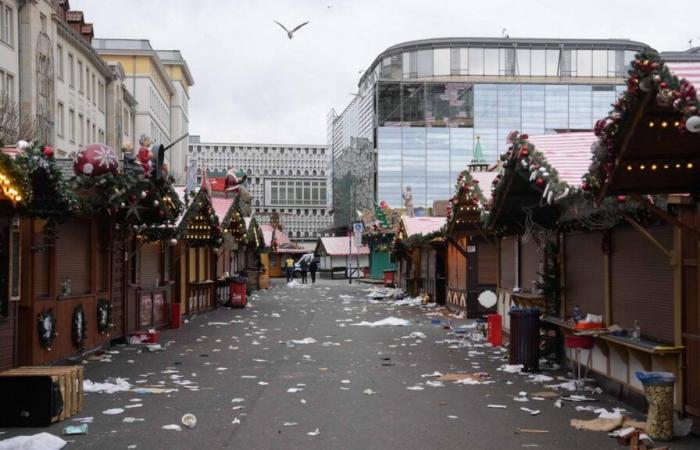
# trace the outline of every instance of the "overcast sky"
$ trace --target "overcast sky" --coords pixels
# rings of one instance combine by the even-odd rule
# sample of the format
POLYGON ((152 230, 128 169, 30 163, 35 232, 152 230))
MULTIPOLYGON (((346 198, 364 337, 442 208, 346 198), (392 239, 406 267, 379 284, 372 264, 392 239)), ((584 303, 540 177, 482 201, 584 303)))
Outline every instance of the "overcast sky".
POLYGON ((478 0, 295 0, 283 1, 248 0, 70 0, 71 8, 84 10, 87 22, 94 22, 96 38, 146 38, 157 49, 180 49, 195 79, 190 101, 190 132, 201 135, 203 141, 326 144, 326 116, 331 107, 341 112, 351 99, 350 93, 356 90, 360 71, 367 69, 376 56, 386 48, 405 41, 435 37, 499 37, 504 27, 511 37, 574 38, 626 38, 644 42, 659 50, 686 50, 692 37, 695 45, 700 45, 700 2, 677 2, 613 0, 478 0), (306 20, 312 21, 291 40, 272 20, 278 20, 290 28, 306 20))

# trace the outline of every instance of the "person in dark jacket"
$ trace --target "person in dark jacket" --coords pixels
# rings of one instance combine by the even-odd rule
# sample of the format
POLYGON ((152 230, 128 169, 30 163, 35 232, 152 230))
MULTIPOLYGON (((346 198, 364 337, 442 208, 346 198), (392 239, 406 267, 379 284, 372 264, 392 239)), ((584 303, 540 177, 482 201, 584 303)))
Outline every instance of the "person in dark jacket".
POLYGON ((315 284, 316 278, 316 273, 318 269, 318 261, 317 259, 313 259, 310 264, 309 266, 309 270, 311 275, 311 282, 315 284))
POLYGON ((307 277, 308 270, 309 268, 309 264, 306 259, 302 259, 300 263, 301 273, 301 279, 303 284, 306 284, 308 280, 307 277))

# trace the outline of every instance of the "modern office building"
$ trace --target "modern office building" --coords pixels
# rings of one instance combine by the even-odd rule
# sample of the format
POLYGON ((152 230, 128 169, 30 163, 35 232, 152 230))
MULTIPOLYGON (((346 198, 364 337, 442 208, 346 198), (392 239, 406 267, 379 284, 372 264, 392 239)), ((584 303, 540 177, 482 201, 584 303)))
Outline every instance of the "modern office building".
MULTIPOLYGON (((391 207, 402 207, 402 193, 410 186, 414 204, 417 209, 431 207, 434 201, 447 199, 451 195, 457 174, 468 164, 475 146, 480 146, 487 162, 495 162, 506 147, 506 135, 513 130, 534 134, 591 129, 595 120, 606 115, 618 92, 622 90, 629 63, 636 52, 647 47, 644 43, 616 39, 594 40, 490 38, 446 38, 406 42, 389 48, 376 57, 360 79, 358 93, 342 113, 330 112, 328 118, 328 144, 332 154, 333 211, 350 210, 337 186, 348 185, 348 176, 343 154, 348 151, 357 152, 358 142, 375 155, 374 170, 350 184, 372 186, 372 192, 360 195, 365 209, 367 201, 387 201, 391 207)), ((346 226, 349 216, 336 213, 336 227, 346 226)))
POLYGON ((199 170, 206 169, 210 177, 223 177, 228 169, 241 170, 249 176, 246 186, 252 195, 252 210, 259 224, 268 224, 272 214, 276 212, 285 231, 292 240, 301 241, 315 241, 320 234, 332 224, 332 216, 327 205, 327 173, 330 156, 325 145, 228 143, 201 142, 200 136, 192 135, 189 140, 188 159, 196 159, 196 166, 199 170))

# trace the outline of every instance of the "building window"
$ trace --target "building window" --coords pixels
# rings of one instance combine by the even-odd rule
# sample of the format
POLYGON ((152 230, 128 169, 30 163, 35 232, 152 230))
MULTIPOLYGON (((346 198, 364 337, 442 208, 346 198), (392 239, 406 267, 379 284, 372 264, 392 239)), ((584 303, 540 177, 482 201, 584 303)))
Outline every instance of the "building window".
POLYGON ((96 92, 97 89, 96 84, 96 78, 94 72, 91 77, 92 99, 93 105, 96 105, 97 103, 96 92))
POLYGON ((75 87, 75 75, 74 58, 72 54, 68 52, 69 77, 69 85, 72 89, 73 88, 75 87))
MULTIPOLYGON (((14 76, 8 73, 5 76, 4 90, 10 102, 15 103, 14 76)), ((2 83, 2 80, 0 80, 0 83, 2 83)))
POLYGON ((91 123, 90 119, 87 119, 86 122, 86 135, 87 133, 86 139, 86 143, 90 143, 91 141, 90 137, 91 123))
POLYGON ((43 14, 40 14, 40 19, 41 29, 43 33, 48 33, 47 17, 43 14))
POLYGON ((13 11, 8 5, 4 5, 0 1, 0 40, 13 47, 13 34, 14 30, 13 11))
POLYGON ((85 132, 84 127, 85 127, 83 115, 79 113, 78 118, 78 145, 82 147, 85 140, 84 141, 85 136, 85 132))
POLYGON ((61 45, 57 45, 57 69, 58 73, 57 75, 59 79, 63 80, 64 76, 64 66, 63 53, 63 49, 61 45))
POLYGON ((82 93, 84 92, 84 79, 83 66, 82 61, 78 60, 77 63, 77 68, 79 80, 78 84, 79 92, 82 93))
POLYGON ((69 133, 70 142, 75 143, 76 137, 75 115, 75 111, 71 108, 69 111, 69 133))
POLYGON ((124 112, 124 122, 123 126, 124 134, 128 136, 129 134, 130 112, 125 107, 124 112))
POLYGON ((63 137, 64 135, 64 104, 60 102, 58 103, 57 116, 57 131, 59 136, 63 137))

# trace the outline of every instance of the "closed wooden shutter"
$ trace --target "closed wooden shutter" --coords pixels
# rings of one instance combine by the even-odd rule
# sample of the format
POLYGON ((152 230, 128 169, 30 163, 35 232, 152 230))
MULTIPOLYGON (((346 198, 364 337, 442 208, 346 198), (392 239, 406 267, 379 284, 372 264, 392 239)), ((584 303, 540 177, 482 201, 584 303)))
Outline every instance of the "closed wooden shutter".
MULTIPOLYGON (((672 270, 669 259, 653 244, 646 239, 637 231, 631 228, 616 229, 612 235, 611 279, 612 283, 612 322, 624 328, 631 328, 636 320, 639 324, 643 336, 664 342, 673 343, 673 301, 674 295, 672 270)), ((667 249, 672 248, 673 231, 671 226, 647 228, 651 235, 667 249)))
MULTIPOLYGON (((467 290, 467 258, 462 256, 459 260, 458 271, 457 275, 458 283, 461 289, 467 290)), ((459 242, 463 249, 466 249, 469 243, 467 237, 463 237, 459 242)))
POLYGON ((140 253, 141 260, 140 265, 141 280, 140 283, 142 288, 149 288, 156 287, 162 281, 160 278, 160 258, 161 254, 160 249, 160 244, 156 242, 146 243, 141 246, 140 253))
POLYGON ((574 307, 578 305, 584 315, 588 313, 600 315, 604 314, 605 309, 604 290, 604 256, 601 249, 602 234, 598 232, 590 233, 574 233, 565 235, 565 280, 566 316, 572 316, 574 307))
POLYGON ((476 244, 477 248, 477 257, 478 279, 477 283, 480 285, 495 285, 497 282, 497 254, 495 245, 492 245, 486 242, 481 241, 476 244))
POLYGON ((32 251, 33 265, 32 275, 34 292, 34 297, 46 297, 50 294, 49 279, 50 270, 49 263, 49 251, 48 244, 45 239, 44 225, 38 220, 34 220, 34 227, 33 245, 35 250, 32 251))
POLYGON ((540 272, 540 268, 539 264, 542 259, 539 252, 539 247, 533 238, 530 238, 526 243, 521 240, 520 253, 520 276, 519 283, 521 288, 526 291, 531 291, 533 287, 533 281, 537 281, 539 279, 538 272, 540 272))
POLYGON ((500 245, 500 287, 502 288, 511 289, 515 287, 515 246, 517 241, 515 237, 508 237, 501 240, 500 245))
POLYGON ((64 281, 69 279, 71 286, 71 295, 82 295, 90 292, 91 234, 90 221, 75 219, 58 225, 56 233, 56 246, 55 244, 57 271, 57 282, 59 294, 64 281))

